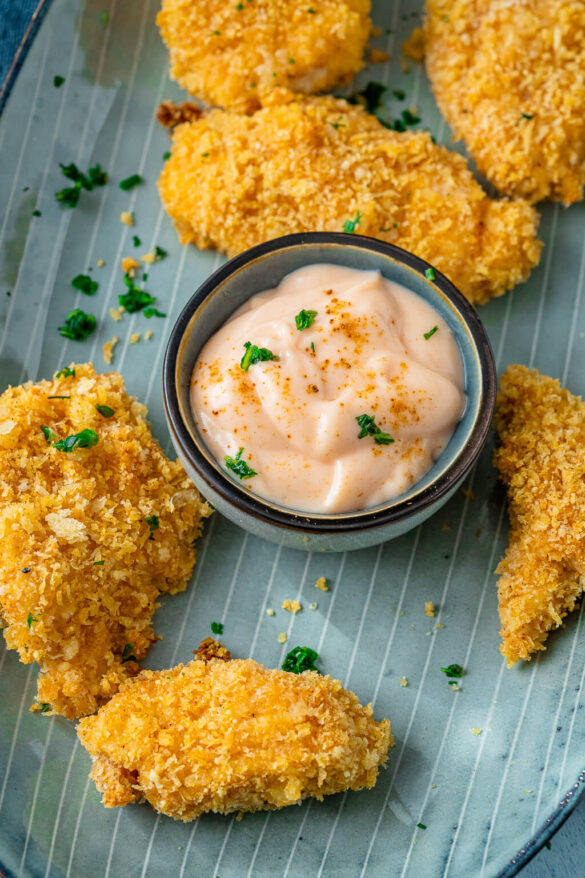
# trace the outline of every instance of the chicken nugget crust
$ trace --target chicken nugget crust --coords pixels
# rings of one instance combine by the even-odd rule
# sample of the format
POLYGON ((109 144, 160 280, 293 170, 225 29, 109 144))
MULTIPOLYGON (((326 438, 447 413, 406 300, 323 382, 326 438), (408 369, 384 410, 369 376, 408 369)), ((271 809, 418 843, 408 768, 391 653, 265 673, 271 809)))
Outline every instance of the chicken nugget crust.
POLYGON ((84 718, 76 727, 81 742, 95 760, 91 774, 107 808, 126 805, 133 791, 134 799, 144 798, 159 812, 187 822, 208 811, 223 813, 275 809, 300 802, 309 795, 321 799, 324 795, 374 786, 380 767, 386 763, 388 749, 393 743, 389 720, 373 721, 371 706, 362 707, 354 693, 344 690, 340 682, 309 670, 299 675, 266 668, 252 659, 225 661, 214 659, 208 662, 196 660, 165 671, 146 671, 124 683, 120 690, 95 716, 84 718))
POLYGON ((151 622, 159 593, 184 590, 195 560, 193 542, 210 510, 187 477, 180 463, 168 461, 151 433, 144 406, 126 393, 122 377, 116 373, 100 375, 88 364, 74 366, 75 374, 7 389, 0 398, 0 609, 7 646, 18 651, 22 662, 40 664, 38 699, 42 707, 72 719, 95 711, 118 687, 127 674, 139 671, 135 661, 144 657, 155 638, 151 622), (86 429, 95 430, 100 438, 96 446, 61 452, 50 443, 86 429), (54 432, 46 438, 41 427, 54 432))
POLYGON ((585 178, 585 3, 581 0, 465 0, 427 0, 425 25, 427 70, 437 102, 456 137, 462 138, 481 171, 503 193, 523 197, 533 202, 549 198, 569 204, 582 198, 585 178))
POLYGON ((309 93, 328 90, 336 85, 345 84, 363 67, 363 53, 370 31, 370 0, 321 0, 312 7, 310 0, 244 0, 240 3, 227 3, 223 0, 201 3, 196 0, 164 0, 156 21, 169 51, 171 63, 171 77, 192 94, 214 105, 235 108, 247 112, 258 109, 262 97, 278 86, 286 85, 294 91, 309 93))
POLYGON ((175 127, 171 157, 164 166, 159 182, 160 195, 183 244, 191 242, 202 248, 216 247, 232 256, 261 242, 296 231, 342 231, 346 221, 358 218, 356 232, 397 244, 434 264, 474 303, 483 303, 526 279, 539 259, 541 245, 536 236, 539 215, 524 201, 491 200, 474 179, 463 157, 433 143, 428 132, 400 133, 388 130, 362 108, 332 97, 301 98, 281 89, 270 96, 265 107, 251 117, 212 109, 196 122, 175 127))
POLYGON ((509 367, 502 378, 496 413, 496 426, 502 443, 493 458, 508 491, 510 522, 509 549, 495 572, 499 574, 498 593, 502 642, 501 651, 511 665, 520 659, 530 660, 532 653, 545 649, 543 644, 549 632, 561 625, 563 617, 574 608, 576 601, 585 588, 585 407, 580 398, 563 389, 558 381, 519 365, 509 367))

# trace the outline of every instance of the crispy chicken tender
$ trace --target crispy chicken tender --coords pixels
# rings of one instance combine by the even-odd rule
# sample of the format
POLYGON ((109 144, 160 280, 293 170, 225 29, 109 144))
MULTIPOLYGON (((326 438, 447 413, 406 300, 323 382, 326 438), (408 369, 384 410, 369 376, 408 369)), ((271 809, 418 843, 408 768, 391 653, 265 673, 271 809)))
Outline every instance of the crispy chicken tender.
POLYGON ((363 66, 363 53, 370 31, 370 0, 321 0, 312 7, 310 0, 244 0, 240 3, 213 0, 203 3, 192 0, 165 0, 156 20, 170 53, 171 77, 192 94, 214 105, 237 108, 245 112, 258 109, 261 98, 277 86, 286 85, 294 91, 308 93, 328 90, 339 84, 346 84, 363 66))
POLYGON ((511 526, 509 547, 497 570, 502 643, 501 651, 511 665, 520 659, 529 660, 534 652, 545 649, 543 644, 549 632, 561 625, 563 617, 574 608, 576 601, 585 588, 585 403, 561 387, 558 381, 518 364, 508 368, 502 379, 496 414, 496 425, 502 444, 496 451, 494 461, 508 490, 511 526))
POLYGON ((115 691, 126 674, 139 671, 134 659, 143 659, 155 637, 151 623, 159 593, 184 590, 195 560, 193 541, 210 511, 186 476, 179 462, 169 462, 152 436, 145 407, 125 392, 123 378, 117 373, 98 375, 90 365, 75 365, 75 375, 7 389, 0 397, 0 614, 8 647, 17 650, 23 663, 39 662, 38 702, 70 719, 95 711, 115 691), (67 452, 53 448, 40 427, 52 429, 56 440, 91 428, 100 438, 96 446, 67 452), (114 415, 98 413, 96 404, 114 409, 114 415))
POLYGON ((462 138, 481 171, 503 193, 523 197, 534 202, 549 198, 569 204, 582 198, 585 178, 585 3, 581 0, 464 0, 426 0, 426 59, 427 69, 439 107, 458 138, 462 138))
POLYGON ((473 303, 482 303, 526 279, 538 261, 541 246, 536 237, 538 214, 524 201, 491 200, 473 178, 463 157, 433 143, 427 132, 400 133, 388 130, 362 108, 332 97, 299 98, 282 89, 270 96, 265 107, 251 117, 213 109, 191 124, 180 125, 174 129, 172 153, 161 174, 159 188, 163 204, 174 221, 180 240, 203 248, 214 247, 233 255, 261 242, 292 232, 321 230, 342 231, 345 221, 357 219, 356 232, 392 242, 425 258, 446 274, 473 303))
POLYGON ((374 722, 370 705, 362 707, 354 693, 344 690, 340 682, 308 670, 300 675, 266 668, 251 659, 226 661, 213 658, 208 662, 196 660, 165 671, 145 671, 124 683, 119 692, 94 716, 83 719, 77 729, 80 740, 95 760, 91 774, 107 808, 121 806, 144 797, 155 809, 178 820, 189 821, 208 811, 224 813, 278 808, 349 789, 372 788, 393 741, 389 721, 374 722))

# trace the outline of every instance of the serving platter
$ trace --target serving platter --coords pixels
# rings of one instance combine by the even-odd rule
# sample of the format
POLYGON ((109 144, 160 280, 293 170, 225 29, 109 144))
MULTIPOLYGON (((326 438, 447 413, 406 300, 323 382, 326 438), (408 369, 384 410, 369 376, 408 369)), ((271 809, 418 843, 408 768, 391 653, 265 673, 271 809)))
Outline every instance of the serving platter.
MULTIPOLYGON (((578 609, 535 662, 508 670, 500 655, 494 569, 507 543, 505 496, 491 464, 491 441, 464 489, 417 531, 380 547, 346 554, 309 554, 261 542, 214 514, 201 541, 192 584, 184 594, 164 599, 154 626, 165 637, 152 648, 146 666, 160 669, 188 659, 215 619, 225 623, 224 640, 236 657, 251 656, 269 666, 279 666, 287 650, 298 643, 319 651, 322 669, 373 703, 376 718, 391 717, 396 744, 374 790, 342 795, 277 812, 234 817, 207 816, 192 824, 178 824, 141 806, 106 812, 88 776, 89 761, 68 721, 31 714, 37 671, 0 646, 0 863, 8 875, 38 876, 275 876, 394 876, 418 878, 512 875, 547 838, 577 800, 582 790, 585 746, 583 609, 578 609), (456 662, 466 669, 459 692, 452 692, 440 667, 456 662), (280 608, 286 598, 300 599, 304 609, 294 617, 280 608), (332 584, 327 594, 313 587, 322 575, 332 584), (425 617, 425 601, 436 603, 436 618, 425 617)), ((161 364, 169 329, 189 295, 222 261, 218 254, 181 247, 158 199, 155 185, 169 141, 152 116, 159 101, 182 94, 168 79, 167 57, 155 26, 156 0, 53 0, 0 120, 0 387, 48 376, 65 364, 90 360, 105 372, 102 344, 118 335, 112 367, 123 373, 129 390, 148 405, 155 433, 170 454, 162 403, 161 364), (121 257, 134 254, 132 235, 141 237, 140 255, 158 244, 170 255, 150 269, 148 286, 167 318, 148 321, 139 313, 116 323, 108 315, 122 289, 121 257), (110 184, 83 197, 75 211, 63 211, 53 197, 64 184, 58 164, 74 161, 84 169, 99 162, 112 178, 110 184), (56 332, 66 314, 79 304, 98 316, 98 331, 84 343, 66 341, 56 332), (100 288, 91 303, 71 289, 71 278, 90 269, 100 288), (146 182, 130 192, 120 191, 118 181, 137 171, 146 182), (133 229, 119 222, 122 210, 136 215, 133 229), (58 89, 53 83, 55 74, 66 78, 58 89)), ((511 362, 526 363, 560 379, 575 393, 585 392, 585 207, 543 205, 541 231, 545 246, 541 263, 525 285, 480 309, 501 371, 511 362)), ((391 115, 413 104, 439 143, 450 141, 420 65, 404 62, 399 46, 420 20, 420 2, 377 0, 372 18, 383 33, 371 43, 391 53, 391 61, 362 71, 350 91, 373 79, 388 84, 391 115), (392 89, 406 91, 406 102, 394 100, 392 89)))

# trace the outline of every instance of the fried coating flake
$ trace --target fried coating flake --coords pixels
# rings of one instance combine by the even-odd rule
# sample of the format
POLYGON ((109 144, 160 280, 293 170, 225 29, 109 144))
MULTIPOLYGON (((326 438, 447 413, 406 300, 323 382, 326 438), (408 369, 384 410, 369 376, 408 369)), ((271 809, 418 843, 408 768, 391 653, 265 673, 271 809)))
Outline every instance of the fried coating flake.
POLYGON ((380 766, 386 763, 388 749, 393 743, 389 720, 373 721, 371 706, 362 707, 354 693, 344 690, 340 682, 311 671, 299 675, 267 668, 250 659, 226 661, 216 659, 206 662, 197 660, 165 671, 145 671, 124 683, 119 692, 94 716, 81 720, 77 730, 81 742, 95 760, 91 773, 106 807, 122 806, 132 800, 146 799, 157 811, 187 822, 208 811, 223 813, 277 809, 311 796, 322 799, 324 795, 374 786, 380 766))
POLYGON ((438 105, 457 138, 462 138, 481 171, 502 193, 523 197, 534 202, 549 198, 569 204, 582 198, 585 179, 585 5, 582 0, 468 0, 427 0, 425 29, 427 69, 438 105))
POLYGON ((433 143, 428 132, 391 132, 362 108, 329 96, 301 98, 283 90, 271 94, 266 106, 251 117, 213 109, 191 124, 179 125, 174 131, 172 151, 159 180, 160 195, 183 244, 193 243, 202 248, 214 247, 232 256, 258 243, 289 233, 318 230, 341 231, 349 220, 357 233, 389 241, 424 257, 447 275, 472 303, 482 303, 525 280, 539 259, 541 246, 536 237, 538 214, 525 201, 491 200, 471 175, 464 158, 433 143))
POLYGON ((192 94, 213 105, 234 108, 247 112, 257 109, 262 98, 277 86, 288 86, 291 90, 306 93, 329 90, 336 85, 347 84, 363 66, 364 48, 370 32, 370 0, 322 0, 312 5, 310 0, 244 0, 240 3, 213 0, 203 3, 192 0, 164 0, 156 21, 170 53, 171 77, 192 94))
POLYGON ((496 426, 502 443, 495 453, 494 461, 507 488, 511 528, 508 549, 496 571, 500 576, 498 588, 502 643, 501 651, 511 665, 520 659, 529 660, 534 652, 545 649, 544 643, 550 631, 560 626, 564 617, 571 611, 585 587, 585 403, 562 387, 558 381, 519 365, 509 367, 502 378, 496 413, 496 426))
POLYGON ((168 460, 152 436, 145 407, 125 392, 123 378, 117 373, 98 375, 90 364, 73 366, 76 374, 7 389, 0 397, 0 610, 7 647, 17 650, 23 663, 39 663, 38 701, 70 719, 95 711, 113 693, 128 674, 139 670, 135 660, 143 659, 155 637, 151 623, 159 593, 184 590, 196 558, 192 543, 210 511, 186 476, 180 463, 168 460), (51 444, 83 430, 96 431, 98 444, 65 452, 51 444))

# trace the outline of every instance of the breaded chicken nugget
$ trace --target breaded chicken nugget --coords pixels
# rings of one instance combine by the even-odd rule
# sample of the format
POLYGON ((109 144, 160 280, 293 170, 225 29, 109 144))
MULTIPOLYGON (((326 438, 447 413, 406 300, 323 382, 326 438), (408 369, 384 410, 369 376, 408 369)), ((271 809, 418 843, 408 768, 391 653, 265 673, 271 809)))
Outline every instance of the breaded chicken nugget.
POLYGON ((106 807, 123 806, 144 797, 155 809, 178 820, 189 821, 208 811, 224 813, 278 808, 349 789, 372 788, 392 742, 389 720, 373 721, 371 706, 362 707, 354 693, 344 690, 340 682, 312 671, 297 674, 269 669, 250 659, 226 661, 216 659, 206 662, 197 660, 160 672, 145 671, 124 683, 117 695, 94 716, 83 719, 77 729, 80 740, 95 760, 91 773, 106 807))
POLYGON ((491 200, 473 178, 463 157, 433 143, 427 132, 400 133, 387 129, 364 109, 328 96, 300 98, 282 89, 269 96, 266 106, 251 117, 212 109, 195 122, 175 127, 172 153, 161 174, 159 188, 163 204, 174 221, 180 240, 203 248, 214 247, 233 255, 261 242, 292 232, 321 230, 342 231, 347 221, 356 232, 392 242, 430 261, 457 285, 472 303, 482 303, 526 279, 538 261, 541 246, 536 237, 538 214, 524 201, 491 200))
POLYGON ((426 0, 426 67, 439 106, 457 138, 462 138, 481 171, 502 193, 523 197, 534 202, 549 198, 569 204, 582 198, 585 179, 585 2, 578 0, 426 0))
POLYGON ((577 599, 585 588, 585 404, 559 385, 558 381, 518 364, 508 368, 502 379, 497 405, 496 425, 502 443, 495 453, 494 461, 508 490, 510 521, 510 545, 496 572, 501 576, 498 584, 502 642, 501 651, 511 665, 519 659, 529 660, 533 652, 544 649, 543 643, 549 632, 561 625, 563 617, 574 608, 577 599))
POLYGON ((75 365, 51 380, 7 389, 0 397, 0 610, 7 647, 18 650, 22 662, 40 664, 38 699, 45 711, 50 709, 71 719, 92 712, 115 691, 127 672, 138 671, 135 661, 144 657, 155 638, 151 622, 159 593, 184 590, 196 558, 192 540, 201 532, 202 518, 210 512, 178 462, 169 461, 151 434, 145 407, 125 392, 123 380, 117 372, 98 376, 91 365, 75 365))
POLYGON ((321 0, 312 7, 310 0, 244 0, 240 3, 213 0, 203 3, 192 0, 165 0, 156 20, 170 53, 171 77, 192 94, 214 105, 252 111, 259 107, 261 98, 277 86, 286 85, 294 91, 309 93, 328 90, 337 85, 347 83, 363 66, 363 53, 370 31, 370 0, 321 0))

